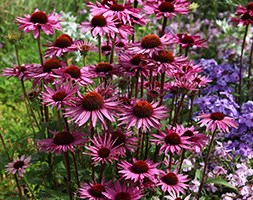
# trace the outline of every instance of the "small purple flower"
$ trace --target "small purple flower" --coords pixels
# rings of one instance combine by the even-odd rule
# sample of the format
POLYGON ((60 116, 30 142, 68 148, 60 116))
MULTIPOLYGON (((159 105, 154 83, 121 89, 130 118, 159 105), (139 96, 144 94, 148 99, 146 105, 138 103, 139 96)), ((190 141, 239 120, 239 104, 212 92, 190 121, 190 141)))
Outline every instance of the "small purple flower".
POLYGON ((14 174, 16 173, 21 177, 23 177, 23 175, 27 167, 28 167, 31 160, 31 156, 30 156, 26 158, 25 157, 24 155, 20 156, 19 157, 19 158, 15 160, 14 161, 7 164, 6 166, 6 170, 10 175, 10 173, 14 174))

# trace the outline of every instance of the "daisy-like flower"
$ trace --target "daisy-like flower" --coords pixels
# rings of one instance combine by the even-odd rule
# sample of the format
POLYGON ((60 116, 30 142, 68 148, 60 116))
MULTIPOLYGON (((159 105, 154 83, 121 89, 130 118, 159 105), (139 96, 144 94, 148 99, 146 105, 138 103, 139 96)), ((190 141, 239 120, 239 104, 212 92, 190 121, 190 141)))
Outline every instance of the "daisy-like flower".
POLYGON ((65 116, 70 117, 72 121, 73 121, 80 126, 84 125, 89 119, 91 120, 93 127, 95 127, 98 119, 99 119, 101 123, 103 128, 106 128, 106 123, 105 119, 107 119, 112 122, 114 122, 115 121, 114 116, 116 115, 115 113, 118 109, 118 105, 119 103, 115 101, 117 97, 113 97, 105 99, 101 94, 95 91, 92 91, 87 93, 84 95, 80 95, 82 94, 78 93, 78 99, 76 102, 76 106, 66 108, 65 116))
POLYGON ((37 9, 36 8, 35 12, 30 15, 25 15, 24 18, 18 17, 16 20, 19 25, 19 30, 24 30, 24 32, 29 32, 33 31, 34 37, 34 38, 38 38, 40 29, 45 33, 48 35, 53 34, 55 29, 57 30, 61 30, 61 26, 58 19, 60 18, 60 15, 55 14, 54 12, 48 15, 44 12, 41 11, 37 9))
POLYGON ((206 131, 211 130, 212 134, 217 128, 220 132, 229 132, 229 127, 238 128, 238 124, 235 122, 233 118, 226 116, 223 113, 219 112, 212 112, 214 113, 207 114, 203 114, 199 116, 196 117, 202 119, 197 123, 199 123, 201 127, 206 126, 206 131))
POLYGON ((80 197, 80 198, 84 199, 93 200, 105 200, 107 199, 103 193, 107 191, 108 188, 111 188, 111 182, 104 182, 104 180, 102 180, 101 183, 95 183, 97 182, 91 183, 82 183, 80 188, 78 189, 78 193, 80 197))
POLYGON ((200 151, 207 143, 208 137, 206 135, 202 134, 197 131, 196 131, 194 126, 188 127, 185 128, 183 125, 176 125, 177 129, 181 134, 182 137, 187 137, 189 142, 190 142, 192 147, 195 151, 196 152, 200 152, 200 151))
POLYGON ((94 82, 92 80, 91 78, 93 78, 93 76, 92 74, 88 72, 88 68, 86 67, 79 68, 79 67, 75 65, 71 65, 64 68, 62 68, 58 70, 54 70, 54 73, 61 77, 62 81, 72 81, 79 84, 79 85, 84 86, 88 85, 94 82))
POLYGON ((82 56, 86 56, 89 51, 96 52, 98 51, 95 45, 94 44, 94 43, 88 41, 88 42, 81 40, 77 40, 79 41, 76 41, 75 45, 77 49, 81 54, 82 56))
POLYGON ((182 134, 184 134, 177 129, 179 128, 172 129, 166 128, 166 131, 164 132, 160 132, 159 130, 159 134, 153 134, 151 135, 155 138, 151 140, 154 144, 162 145, 160 149, 160 154, 165 153, 166 155, 169 151, 170 152, 173 154, 175 153, 179 155, 181 151, 181 149, 190 149, 190 146, 191 142, 189 142, 187 137, 182 137, 182 134))
POLYGON ((234 22, 238 25, 239 24, 241 24, 245 26, 251 24, 253 24, 253 2, 249 2, 251 3, 248 3, 246 7, 242 6, 238 6, 236 11, 236 15, 237 17, 232 18, 232 22, 234 22))
POLYGON ((206 40, 201 38, 200 36, 196 35, 191 35, 186 33, 184 34, 177 34, 178 39, 179 43, 180 44, 182 48, 190 47, 207 48, 207 45, 206 40))
POLYGON ((75 152, 74 151, 75 146, 81 145, 85 142, 87 142, 87 139, 83 138, 83 134, 78 131, 70 131, 72 132, 66 131, 61 131, 57 132, 51 132, 54 136, 53 138, 49 138, 41 140, 38 140, 37 143, 41 151, 48 152, 57 153, 55 154, 59 154, 69 151, 75 152))
POLYGON ((144 6, 144 10, 146 14, 150 15, 155 14, 157 19, 159 19, 163 17, 168 17, 166 18, 170 19, 178 14, 180 14, 185 15, 189 13, 189 7, 190 3, 185 0, 169 0, 171 1, 164 0, 160 0, 156 1, 152 0, 151 1, 147 1, 146 5, 144 6))
POLYGON ((122 184, 118 181, 114 184, 113 188, 107 188, 105 193, 104 191, 103 193, 108 199, 113 200, 138 200, 142 198, 143 196, 142 192, 138 187, 134 187, 130 185, 128 187, 126 183, 122 183, 122 184))
POLYGON ((188 185, 186 184, 185 183, 189 181, 189 180, 186 175, 179 174, 178 175, 176 171, 173 172, 167 171, 167 173, 163 171, 160 171, 160 181, 158 184, 158 186, 160 186, 163 192, 172 192, 172 191, 178 195, 181 193, 185 194, 185 189, 187 189, 188 185))
POLYGON ((19 157, 19 158, 15 160, 14 161, 7 164, 6 166, 6 170, 9 174, 13 173, 11 174, 16 174, 17 172, 18 176, 23 177, 23 175, 27 167, 28 167, 31 160, 31 156, 30 156, 26 158, 25 157, 24 155, 20 156, 19 157))
POLYGON ((114 65, 107 62, 101 62, 95 65, 90 65, 89 68, 89 72, 95 76, 97 77, 101 77, 105 78, 116 73, 117 71, 117 70, 114 65))
POLYGON ((170 75, 171 77, 176 71, 180 70, 181 67, 179 66, 184 65, 189 62, 188 61, 185 57, 175 57, 173 53, 171 51, 165 50, 161 50, 157 52, 156 52, 152 55, 152 59, 150 59, 150 61, 147 65, 147 67, 153 68, 157 68, 158 72, 161 73, 165 72, 166 70, 166 74, 170 75))
POLYGON ((149 160, 139 160, 133 159, 133 163, 130 163, 126 161, 121 161, 118 165, 120 169, 119 172, 125 180, 131 180, 135 182, 140 182, 140 184, 142 184, 144 180, 144 178, 147 178, 151 180, 155 179, 156 176, 159 175, 160 172, 161 171, 156 168, 159 164, 160 163, 153 163, 149 160))
POLYGON ((112 135, 108 134, 105 134, 102 138, 100 135, 96 136, 92 139, 90 139, 92 145, 91 145, 85 148, 91 152, 86 153, 86 151, 84 154, 90 155, 93 161, 93 164, 96 165, 100 164, 100 163, 104 164, 111 163, 114 161, 112 160, 117 160, 120 155, 121 157, 121 153, 123 153, 119 151, 119 146, 113 146, 115 142, 115 140, 112 140, 112 135))
POLYGON ((174 192, 174 190, 172 190, 172 191, 168 193, 170 194, 164 197, 168 200, 190 200, 191 195, 189 195, 183 198, 182 195, 179 195, 174 192))
POLYGON ((8 78, 13 77, 17 77, 18 79, 22 79, 27 78, 27 71, 33 67, 33 65, 31 64, 25 65, 23 64, 20 66, 15 65, 13 68, 7 68, 2 71, 2 76, 7 76, 8 78))
POLYGON ((72 39, 69 35, 65 34, 62 34, 58 37, 57 37, 53 43, 51 42, 50 42, 46 45, 47 47, 47 49, 45 53, 45 57, 60 57, 66 53, 76 51, 76 46, 72 39))
POLYGON ((126 150, 130 150, 128 151, 133 152, 135 151, 135 148, 134 148, 137 144, 137 140, 138 140, 134 135, 133 137, 133 132, 128 130, 129 131, 123 131, 120 129, 113 131, 108 131, 109 134, 111 134, 113 142, 114 141, 113 147, 119 146, 119 151, 123 153, 124 155, 126 152, 126 150))
POLYGON ((129 51, 133 54, 145 54, 150 56, 151 58, 153 54, 159 51, 165 49, 163 48, 168 47, 168 45, 176 43, 177 38, 175 36, 171 35, 166 35, 166 34, 160 38, 160 37, 154 34, 150 34, 142 38, 141 42, 131 44, 129 48, 129 51))
POLYGON ((120 117, 121 123, 118 125, 127 124, 127 129, 128 129, 133 126, 134 126, 138 129, 142 128, 145 132, 148 128, 149 131, 151 127, 153 127, 159 130, 160 124, 159 120, 165 119, 164 118, 168 115, 166 114, 167 110, 165 106, 158 106, 159 102, 154 103, 150 103, 144 100, 137 100, 139 101, 134 101, 132 105, 130 106, 126 106, 125 112, 121 114, 121 119, 120 117))
POLYGON ((45 86, 45 90, 42 94, 43 103, 48 106, 57 107, 57 109, 63 108, 61 107, 65 105, 68 106, 74 106, 73 100, 75 99, 74 94, 77 93, 77 92, 79 88, 77 87, 72 87, 71 84, 58 84, 58 82, 55 86, 55 89, 45 86))
POLYGON ((89 31, 91 31, 92 36, 94 37, 98 35, 100 36, 109 35, 113 37, 115 33, 118 33, 118 29, 116 28, 114 19, 112 16, 106 17, 102 15, 96 15, 95 17, 94 15, 90 22, 82 22, 80 26, 80 29, 81 33, 85 33, 89 31))

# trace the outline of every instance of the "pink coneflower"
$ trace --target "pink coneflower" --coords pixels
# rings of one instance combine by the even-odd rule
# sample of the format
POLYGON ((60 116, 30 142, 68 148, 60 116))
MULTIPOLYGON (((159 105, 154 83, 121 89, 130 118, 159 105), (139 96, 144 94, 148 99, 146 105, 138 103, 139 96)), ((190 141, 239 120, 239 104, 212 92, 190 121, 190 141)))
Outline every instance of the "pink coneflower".
POLYGON ((182 195, 176 194, 173 189, 170 193, 169 191, 169 195, 163 196, 168 200, 190 200, 191 195, 189 195, 183 198, 182 195))
POLYGON ((150 34, 142 38, 141 42, 131 44, 129 48, 129 51, 133 54, 148 54, 151 58, 153 54, 159 51, 165 49, 163 48, 168 47, 168 45, 173 44, 176 42, 176 38, 172 35, 165 35, 161 37, 161 38, 154 34, 150 34))
POLYGON ((164 153, 166 154, 169 152, 173 154, 175 153, 180 155, 181 149, 190 149, 190 145, 191 143, 189 142, 187 137, 182 137, 182 135, 183 133, 179 131, 178 130, 177 128, 173 129, 166 128, 166 131, 164 132, 159 132, 159 134, 153 134, 151 135, 155 138, 151 140, 151 141, 156 144, 160 145, 160 144, 162 145, 160 149, 160 154, 164 153))
POLYGON ((99 135, 96 136, 92 139, 90 139, 92 145, 91 145, 85 148, 91 152, 86 153, 86 151, 84 154, 90 155, 94 165, 103 164, 112 163, 113 161, 118 159, 118 157, 122 155, 122 152, 119 151, 119 146, 114 146, 115 140, 112 140, 112 135, 108 134, 105 134, 103 137, 99 135))
POLYGON ((115 141, 113 145, 113 147, 119 146, 119 151, 121 151, 124 155, 128 149, 130 152, 134 152, 137 144, 137 140, 138 140, 134 135, 133 137, 133 132, 128 130, 129 131, 123 131, 120 129, 113 131, 108 131, 109 134, 111 134, 112 140, 115 141))
POLYGON ((196 85, 196 88, 199 88, 204 87, 209 83, 213 81, 211 80, 210 79, 206 77, 201 75, 195 74, 196 75, 189 76, 187 80, 188 80, 188 82, 194 85, 196 85))
POLYGON ((130 185, 128 187, 126 183, 122 183, 122 184, 118 181, 114 184, 113 188, 107 188, 105 193, 104 191, 103 193, 108 199, 113 200, 138 200, 142 198, 143 196, 142 192, 138 187, 134 187, 130 185))
POLYGON ((168 17, 166 18, 170 19, 178 14, 180 14, 185 15, 189 13, 189 7, 190 3, 185 0, 169 0, 171 1, 164 0, 154 1, 150 0, 152 1, 147 1, 147 3, 144 7, 144 11, 149 15, 155 14, 157 19, 159 19, 163 17, 168 17))
POLYGON ((82 183, 80 188, 78 189, 78 193, 80 197, 80 198, 84 199, 93 200, 105 200, 107 199, 103 193, 107 191, 108 188, 111 188, 111 182, 104 182, 103 179, 101 183, 95 183, 97 182, 91 183, 82 183))
POLYGON ((89 119, 90 119, 93 126, 95 128, 98 118, 104 128, 106 127, 106 123, 105 119, 107 119, 112 122, 114 122, 115 121, 114 116, 116 115, 115 113, 118 109, 118 105, 119 103, 115 101, 117 97, 106 98, 108 99, 105 98, 99 93, 95 91, 91 91, 93 92, 89 92, 82 96, 79 92, 78 97, 80 98, 77 100, 76 105, 75 107, 70 107, 66 108, 66 112, 64 116, 72 118, 70 119, 80 126, 84 125, 89 119))
POLYGON ((86 56, 89 51, 95 52, 99 51, 98 50, 94 44, 94 43, 88 41, 88 42, 81 40, 77 40, 79 41, 76 41, 75 45, 77 49, 81 54, 82 56, 86 56))
POLYGON ((165 106, 158 106, 159 102, 154 103, 150 103, 144 100, 140 100, 133 102, 132 106, 126 106, 125 112, 120 116, 123 116, 119 119, 122 122, 118 125, 127 124, 127 129, 128 129, 133 126, 134 126, 138 129, 142 128, 145 132, 148 128, 149 131, 151 127, 153 127, 159 130, 160 124, 159 120, 165 119, 164 118, 168 115, 166 114, 167 110, 165 106))
POLYGON ((232 22, 234 22, 238 25, 239 24, 241 24, 245 26, 251 24, 253 24, 253 2, 249 2, 251 3, 248 3, 246 7, 242 6, 238 6, 236 12, 236 16, 238 17, 232 18, 232 22))
POLYGON ((117 72, 117 68, 114 65, 107 62, 101 62, 95 65, 90 65, 89 68, 89 73, 94 74, 95 77, 101 77, 105 78, 110 76, 116 73, 117 72))
POLYGON ((45 57, 60 57, 65 54, 69 52, 77 51, 76 50, 76 46, 72 39, 69 35, 65 34, 62 34, 58 37, 57 37, 53 43, 51 42, 49 42, 46 46, 48 47, 45 53, 45 57))
POLYGON ((58 82, 55 86, 55 89, 45 86, 45 90, 42 94, 43 103, 48 106, 55 107, 58 109, 62 108, 64 105, 68 106, 72 106, 76 105, 72 102, 75 98, 73 95, 77 92, 79 88, 77 87, 72 87, 71 84, 58 84, 58 82))
POLYGON ((113 37, 115 33, 118 33, 118 29, 116 28, 114 18, 110 16, 111 17, 106 17, 102 15, 96 15, 95 17, 94 15, 90 22, 82 22, 80 26, 80 29, 81 33, 85 33, 89 31, 91 31, 92 36, 94 37, 98 35, 100 36, 109 35, 113 37))
POLYGON ((44 12, 41 11, 37 9, 36 8, 35 12, 30 15, 25 15, 24 18, 18 17, 16 20, 19 25, 19 30, 24 30, 24 32, 29 32, 33 31, 34 37, 34 38, 38 38, 40 29, 48 35, 50 34, 54 34, 54 30, 57 29, 57 30, 61 30, 61 26, 58 19, 60 18, 60 15, 55 14, 54 12, 48 15, 44 12))
POLYGON ((207 48, 208 45, 207 44, 205 39, 200 38, 200 36, 196 35, 192 35, 188 34, 184 33, 186 34, 177 34, 178 39, 179 43, 180 44, 182 48, 190 47, 207 48))
POLYGON ((25 157, 24 155, 20 156, 19 157, 19 158, 15 160, 14 161, 7 164, 6 166, 6 170, 10 175, 10 173, 15 174, 16 174, 17 172, 18 176, 23 177, 23 175, 27 167, 28 167, 31 160, 31 156, 30 156, 26 158, 25 157))
POLYGON ((179 66, 184 65, 189 62, 188 61, 185 57, 176 57, 171 51, 165 50, 161 50, 157 52, 156 52, 152 55, 152 59, 148 60, 150 61, 147 65, 147 67, 153 68, 155 69, 156 67, 159 73, 164 73, 166 70, 168 75, 172 76, 176 71, 180 70, 181 67, 179 66))
POLYGON ((196 131, 194 126, 188 127, 185 128, 183 125, 177 125, 177 130, 180 132, 182 137, 187 137, 187 139, 190 143, 192 147, 195 151, 196 152, 200 152, 200 151, 207 143, 208 137, 203 134, 202 134, 197 131, 196 131))
POLYGON ((144 178, 149 178, 147 179, 153 180, 155 176, 159 175, 160 172, 161 171, 156 168, 159 164, 160 163, 153 163, 149 160, 139 160, 133 159, 133 163, 132 164, 126 161, 122 161, 118 164, 121 169, 119 170, 119 174, 121 174, 124 179, 127 180, 129 179, 135 182, 139 182, 142 184, 144 180, 144 178))
POLYGON ((229 127, 237 128, 238 126, 238 125, 234 120, 233 118, 226 116, 223 113, 219 112, 212 112, 214 113, 207 114, 203 114, 199 116, 196 117, 202 119, 197 123, 199 123, 201 127, 206 126, 206 131, 211 130, 212 134, 217 128, 220 132, 229 132, 229 127))
POLYGON ((87 139, 83 138, 84 135, 78 131, 70 131, 72 132, 66 131, 61 131, 57 132, 51 132, 54 136, 53 138, 49 138, 41 140, 38 140, 37 143, 41 151, 48 152, 50 152, 58 154, 70 151, 74 152, 74 148, 79 145, 81 145, 85 142, 87 142, 87 139))
POLYGON ((75 65, 71 65, 64 68, 62 68, 58 70, 54 70, 55 74, 56 74, 61 77, 62 80, 65 81, 72 81, 77 83, 82 86, 85 86, 90 84, 93 83, 92 79, 90 78, 94 78, 94 76, 88 72, 88 68, 86 67, 79 68, 79 67, 75 65))
POLYGON ((2 74, 0 75, 5 76, 9 77, 7 78, 13 77, 17 77, 18 79, 22 79, 27 78, 27 71, 33 67, 33 64, 31 64, 25 65, 23 64, 20 66, 15 65, 13 68, 9 68, 3 69, 2 74))
POLYGON ((185 189, 187 189, 188 185, 184 183, 189 181, 189 180, 186 175, 179 174, 178 175, 176 171, 173 172, 167 171, 167 173, 163 171, 160 171, 160 181, 158 184, 158 186, 160 186, 163 192, 170 192, 174 191, 178 196, 181 193, 185 194, 185 189))

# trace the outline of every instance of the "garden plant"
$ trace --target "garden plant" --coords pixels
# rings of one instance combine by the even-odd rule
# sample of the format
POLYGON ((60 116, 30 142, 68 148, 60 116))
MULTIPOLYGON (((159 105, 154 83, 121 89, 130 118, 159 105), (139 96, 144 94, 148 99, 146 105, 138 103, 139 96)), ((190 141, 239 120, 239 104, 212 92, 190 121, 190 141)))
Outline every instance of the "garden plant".
POLYGON ((0 17, 0 57, 0 101, 0 155, 0 199, 45 199, 132 200, 253 200, 253 85, 252 70, 253 42, 252 38, 253 12, 253 2, 230 0, 219 1, 191 0, 107 0, 79 1, 75 0, 49 1, 3 0, 0 17))

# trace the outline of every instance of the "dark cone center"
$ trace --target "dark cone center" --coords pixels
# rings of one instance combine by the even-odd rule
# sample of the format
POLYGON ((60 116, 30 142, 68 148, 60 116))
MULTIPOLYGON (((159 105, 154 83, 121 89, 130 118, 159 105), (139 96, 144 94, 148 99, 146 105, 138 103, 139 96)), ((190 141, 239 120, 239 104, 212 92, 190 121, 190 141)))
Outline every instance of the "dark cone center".
POLYGON ((212 120, 216 120, 220 121, 224 119, 225 117, 226 116, 222 113, 220 112, 213 112, 215 113, 211 113, 210 117, 212 120))
POLYGON ((187 131, 186 130, 182 136, 190 137, 194 135, 193 132, 194 131, 188 130, 187 131))
POLYGON ((57 69, 62 67, 62 66, 59 60, 55 59, 56 58, 52 58, 47 60, 46 60, 44 64, 43 65, 43 72, 48 72, 48 73, 52 71, 53 69, 57 69))
POLYGON ((105 192, 105 187, 101 184, 94 184, 88 191, 89 194, 94 197, 98 198, 102 198, 105 196, 101 193, 104 192, 105 192))
POLYGON ((116 200, 131 200, 131 195, 127 192, 120 192, 116 194, 115 199, 116 200))
POLYGON ((82 103, 82 107, 86 110, 91 111, 98 110, 102 108, 104 104, 104 99, 99 93, 95 92, 89 92, 89 93, 83 96, 82 103))
POLYGON ((165 138, 165 140, 166 144, 175 145, 177 145, 181 143, 181 140, 179 135, 175 132, 171 132, 167 134, 165 138))
POLYGON ((157 35, 153 34, 151 34, 149 35, 144 37, 141 42, 141 46, 146 49, 150 49, 160 46, 162 43, 160 39, 157 35))
POLYGON ((99 149, 98 153, 99 157, 103 158, 107 158, 108 157, 110 153, 110 149, 103 147, 99 149))
POLYGON ((48 18, 46 14, 46 13, 39 11, 38 12, 34 12, 31 16, 30 18, 30 22, 33 22, 34 24, 38 23, 42 24, 46 24, 48 22, 48 18))
POLYGON ((54 46, 61 48, 65 48, 71 46, 73 42, 71 37, 66 34, 63 34, 58 37, 56 39, 54 43, 54 46))
POLYGON ((54 136, 53 141, 56 145, 67 145, 73 142, 74 141, 74 137, 73 136, 70 132, 64 131, 63 132, 59 132, 54 136))
POLYGON ((133 56, 132 55, 131 61, 130 59, 131 64, 138 66, 142 60, 143 59, 143 55, 141 54, 137 54, 133 56))
POLYGON ((95 71, 99 73, 99 72, 103 72, 106 73, 112 71, 113 68, 112 65, 107 62, 101 62, 97 64, 95 70, 95 71))
POLYGON ((65 70, 64 72, 68 74, 73 78, 75 79, 80 78, 81 74, 80 68, 74 65, 70 65, 72 66, 68 66, 65 70))
POLYGON ((13 166, 15 169, 19 169, 23 167, 24 166, 24 162, 22 161, 16 161, 13 166))
POLYGON ((96 15, 98 16, 94 16, 91 21, 91 25, 94 27, 102 27, 106 26, 107 23, 105 17, 101 15, 96 15))
POLYGON ((110 6, 110 10, 117 11, 124 11, 125 10, 124 6, 117 4, 113 4, 110 6))
POLYGON ((160 4, 158 8, 161 12, 173 12, 175 9, 174 5, 170 2, 164 2, 160 4))
POLYGON ((176 185, 178 182, 178 178, 176 174, 171 172, 167 174, 161 178, 162 181, 168 185, 176 185))
POLYGON ((57 102, 58 101, 62 101, 67 95, 65 91, 59 91, 57 92, 52 96, 53 100, 57 102))
POLYGON ((194 38, 193 37, 186 34, 183 34, 181 37, 180 41, 184 44, 190 44, 190 45, 194 43, 194 38))
POLYGON ((140 101, 138 102, 137 102, 133 108, 133 114, 137 117, 142 118, 146 118, 150 117, 153 113, 153 108, 151 104, 149 102, 145 101, 140 101))
POLYGON ((154 54, 153 57, 154 60, 162 63, 170 63, 174 61, 175 60, 174 57, 173 53, 167 50, 161 50, 163 51, 159 51, 158 54, 154 54))
POLYGON ((132 165, 130 170, 135 173, 137 174, 146 173, 149 169, 149 168, 146 162, 142 160, 138 160, 140 161, 137 161, 132 165))

